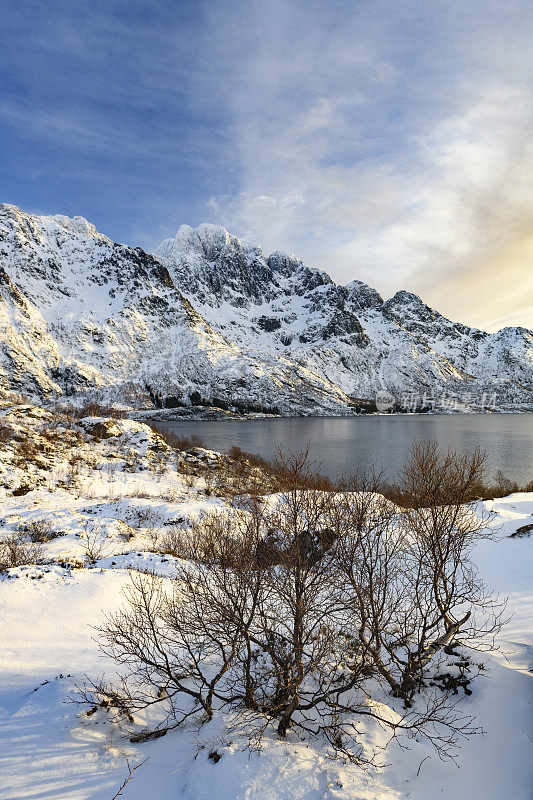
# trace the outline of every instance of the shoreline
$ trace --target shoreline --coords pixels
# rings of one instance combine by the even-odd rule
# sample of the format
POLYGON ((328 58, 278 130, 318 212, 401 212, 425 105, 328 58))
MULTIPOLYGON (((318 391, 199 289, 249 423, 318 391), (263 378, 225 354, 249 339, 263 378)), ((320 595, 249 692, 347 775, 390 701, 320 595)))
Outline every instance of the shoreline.
POLYGON ((270 419, 274 420, 285 419, 346 419, 370 417, 401 417, 424 416, 463 416, 478 415, 487 416, 496 414, 500 415, 533 414, 533 409, 501 410, 482 411, 478 410, 465 410, 447 411, 443 410, 425 411, 407 411, 354 413, 342 414, 335 413, 329 414, 239 414, 235 412, 228 412, 213 408, 205 408, 205 411, 192 411, 188 413, 177 413, 175 409, 153 409, 129 411, 128 418, 139 421, 166 421, 170 422, 189 421, 249 421, 270 419))

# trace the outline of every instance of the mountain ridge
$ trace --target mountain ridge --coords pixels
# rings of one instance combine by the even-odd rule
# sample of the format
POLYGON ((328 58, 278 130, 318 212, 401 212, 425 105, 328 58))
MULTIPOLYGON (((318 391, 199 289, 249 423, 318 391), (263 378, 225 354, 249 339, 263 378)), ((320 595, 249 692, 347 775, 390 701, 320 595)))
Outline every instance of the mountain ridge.
POLYGON ((423 405, 429 394, 453 397, 462 410, 481 410, 484 395, 496 396, 500 410, 533 410, 533 334, 525 328, 504 328, 493 334, 450 321, 405 289, 385 301, 375 289, 355 279, 345 286, 335 284, 326 272, 307 266, 294 255, 277 250, 266 257, 259 246, 246 244, 218 225, 181 226, 176 237, 164 240, 153 254, 112 241, 82 217, 32 216, 12 205, 0 205, 0 387, 5 391, 22 391, 50 400, 92 394, 146 408, 155 405, 189 406, 199 401, 246 410, 278 410, 284 414, 344 414, 372 401, 377 391, 391 392, 399 402, 404 394, 418 395, 423 405))

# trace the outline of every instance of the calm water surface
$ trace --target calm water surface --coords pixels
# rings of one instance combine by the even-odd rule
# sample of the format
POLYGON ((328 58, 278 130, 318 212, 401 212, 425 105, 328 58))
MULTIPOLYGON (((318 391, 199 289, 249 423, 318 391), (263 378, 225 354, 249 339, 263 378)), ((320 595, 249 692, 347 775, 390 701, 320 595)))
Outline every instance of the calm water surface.
POLYGON ((318 463, 320 471, 334 478, 340 475, 347 475, 358 469, 374 468, 380 472, 384 470, 390 479, 394 479, 406 458, 413 441, 435 440, 443 447, 465 452, 479 446, 487 453, 490 474, 500 469, 513 480, 523 483, 533 479, 533 414, 509 415, 449 415, 363 416, 347 418, 283 418, 242 421, 238 420, 156 422, 158 428, 171 430, 180 435, 198 434, 208 448, 226 452, 233 444, 271 459, 280 445, 297 453, 310 444, 311 457, 318 463))

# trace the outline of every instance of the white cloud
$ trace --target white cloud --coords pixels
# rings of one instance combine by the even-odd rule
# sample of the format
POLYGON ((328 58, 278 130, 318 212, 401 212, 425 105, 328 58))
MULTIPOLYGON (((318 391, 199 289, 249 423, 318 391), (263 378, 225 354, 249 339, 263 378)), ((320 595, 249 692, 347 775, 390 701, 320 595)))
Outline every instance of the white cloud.
POLYGON ((270 2, 259 9, 252 3, 239 53, 229 50, 224 86, 216 86, 235 119, 229 144, 237 161, 241 187, 239 193, 216 192, 209 202, 209 216, 238 234, 261 243, 265 249, 291 249, 312 264, 326 268, 338 280, 364 279, 388 295, 402 287, 414 290, 449 316, 490 329, 507 320, 533 326, 529 236, 533 230, 531 177, 532 105, 527 69, 524 3, 484 4, 483 14, 475 2, 428 8, 436 20, 429 22, 423 6, 414 4, 414 19, 425 26, 426 42, 402 27, 409 23, 387 3, 374 5, 371 27, 367 27, 369 6, 363 2, 339 24, 329 25, 320 4, 312 4, 313 13, 306 14, 298 4, 283 6, 270 2), (517 293, 503 285, 510 282, 522 287, 517 293), (416 54, 415 64, 407 59, 411 47, 416 54), (257 28, 266 33, 261 41, 257 28))
POLYGON ((516 322, 520 308, 522 324, 533 327, 533 274, 532 265, 533 211, 533 100, 528 92, 518 87, 503 86, 485 92, 463 114, 437 125, 431 136, 422 142, 425 157, 435 176, 420 187, 420 214, 400 231, 415 256, 413 269, 407 279, 444 312, 492 329, 508 319, 516 322))
POLYGON ((216 222, 268 249, 289 249, 342 282, 360 277, 387 295, 407 287, 451 317, 489 328, 510 321, 531 325, 532 151, 532 117, 530 35, 533 6, 525 0, 452 0, 448 2, 377 0, 231 0, 195 4, 193 15, 184 4, 133 4, 118 0, 73 12, 67 0, 58 0, 52 9, 37 1, 39 25, 28 27, 22 6, 4 19, 5 63, 15 78, 0 107, 0 121, 29 152, 35 142, 54 157, 30 160, 30 179, 57 185, 57 211, 62 210, 65 183, 86 187, 95 209, 121 207, 116 236, 152 248, 181 223, 216 222))

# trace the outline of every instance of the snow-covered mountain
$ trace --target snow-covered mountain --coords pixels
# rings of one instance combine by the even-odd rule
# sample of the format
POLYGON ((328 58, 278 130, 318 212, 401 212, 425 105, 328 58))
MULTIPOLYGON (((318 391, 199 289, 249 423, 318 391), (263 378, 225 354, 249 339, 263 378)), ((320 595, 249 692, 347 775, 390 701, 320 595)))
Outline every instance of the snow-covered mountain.
POLYGON ((321 375, 352 397, 370 398, 383 388, 399 398, 406 394, 419 396, 458 395, 466 405, 481 405, 496 393, 496 405, 530 405, 533 401, 533 333, 523 328, 507 328, 492 334, 452 322, 427 306, 415 295, 402 290, 386 302, 374 289, 357 280, 345 286, 336 285, 326 273, 308 267, 291 254, 276 252, 265 258, 260 248, 244 244, 221 227, 202 225, 195 230, 182 225, 175 238, 165 240, 154 253, 168 269, 173 281, 213 328, 240 345, 262 353, 283 355, 321 375))
POLYGON ((396 396, 456 395, 466 407, 479 407, 490 396, 500 408, 533 408, 533 333, 521 328, 507 328, 492 335, 451 322, 426 306, 416 295, 401 291, 386 303, 376 291, 358 281, 338 287, 326 273, 310 268, 290 254, 277 252, 266 257, 258 247, 248 246, 219 226, 201 225, 195 230, 183 225, 175 238, 164 241, 153 255, 109 240, 83 218, 30 216, 13 205, 1 205, 0 216, 0 387, 50 398, 92 392, 139 406, 193 404, 203 401, 251 410, 278 408, 282 413, 346 413, 384 388, 396 396))

